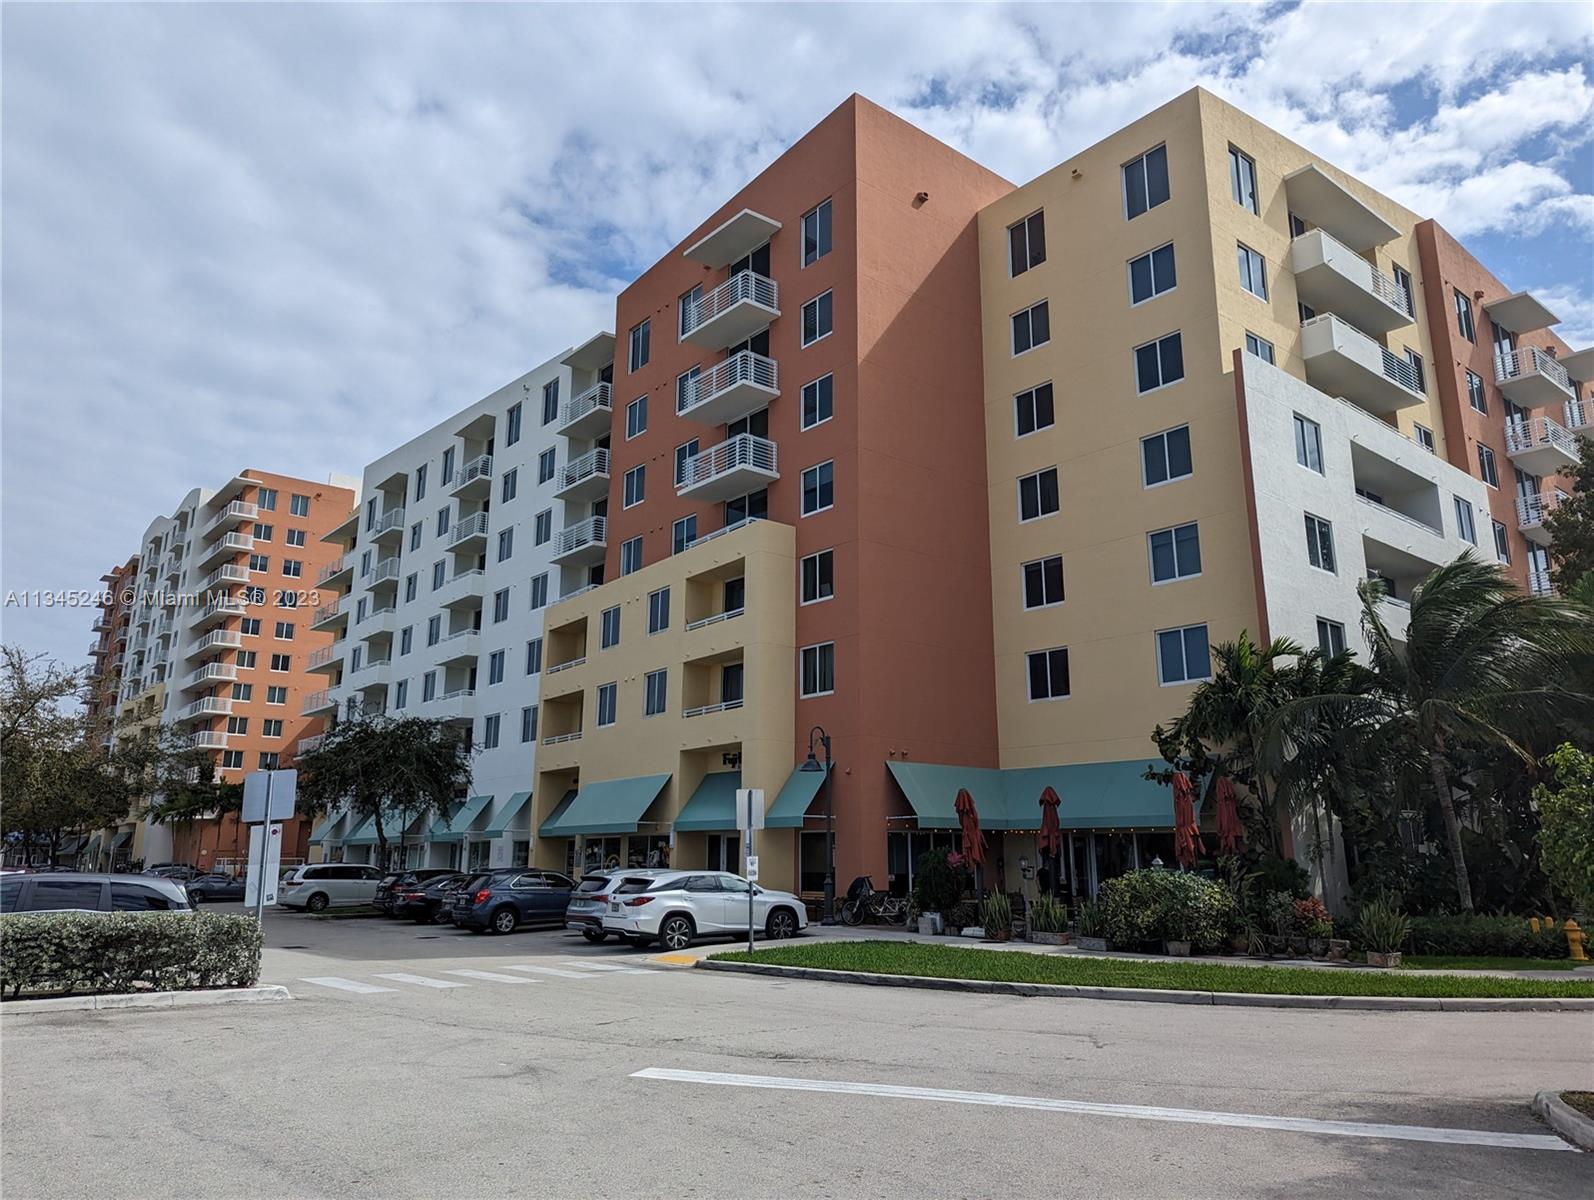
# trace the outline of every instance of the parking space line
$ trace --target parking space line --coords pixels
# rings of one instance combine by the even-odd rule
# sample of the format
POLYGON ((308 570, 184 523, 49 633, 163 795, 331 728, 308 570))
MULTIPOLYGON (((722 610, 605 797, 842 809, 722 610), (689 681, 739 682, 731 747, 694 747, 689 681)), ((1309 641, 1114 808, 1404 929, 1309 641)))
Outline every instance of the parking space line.
POLYGON ((1091 1102, 882 1084, 649 1068, 633 1073, 633 1078, 713 1085, 840 1094, 947 1103, 1018 1108, 1072 1114, 1353 1137, 1517 1149, 1568 1151, 1575 1147, 1553 1135, 1356 1122, 1091 1102))
POLYGON ((376 977, 396 982, 412 984, 420 986, 441 989, 447 989, 468 987, 468 984, 446 980, 437 979, 428 976, 404 973, 386 973, 377 975, 376 977))
POLYGON ((486 971, 471 969, 453 969, 442 973, 493 982, 516 984, 528 984, 536 981, 521 977, 486 971))
POLYGON ((394 992, 398 989, 363 983, 339 977, 303 977, 300 981, 328 988, 362 994, 394 992))

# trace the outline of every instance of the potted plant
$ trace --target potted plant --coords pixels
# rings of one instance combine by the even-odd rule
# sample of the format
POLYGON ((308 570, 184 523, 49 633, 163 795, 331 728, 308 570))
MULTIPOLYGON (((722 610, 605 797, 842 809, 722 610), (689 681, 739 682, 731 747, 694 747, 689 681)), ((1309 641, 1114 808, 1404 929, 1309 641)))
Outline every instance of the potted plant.
POLYGON ((1363 906, 1357 920, 1357 937, 1366 952, 1368 965, 1376 967, 1400 967, 1402 959, 1402 948, 1410 934, 1410 920, 1393 901, 1383 897, 1368 900, 1363 906))
POLYGON ((1076 944, 1080 949, 1090 951, 1105 951, 1107 947, 1103 915, 1098 905, 1091 901, 1083 901, 1078 905, 1076 921, 1076 944))
POLYGON ((961 885, 956 867, 950 860, 952 856, 943 848, 933 848, 920 855, 915 864, 913 902, 918 914, 916 923, 920 934, 937 934, 943 931, 944 918, 958 902, 961 892, 961 885))
POLYGON ((953 906, 950 918, 947 923, 946 933, 950 936, 983 936, 983 930, 980 925, 981 917, 981 909, 979 904, 971 900, 962 900, 953 906))
POLYGON ((981 905, 981 922, 987 939, 1000 942, 1010 941, 1012 934, 1012 907, 1006 893, 996 892, 986 898, 981 905))
POLYGON ((1333 920, 1320 899, 1314 895, 1295 901, 1296 924, 1303 932, 1307 940, 1308 951, 1315 958, 1324 958, 1328 951, 1328 941, 1333 935, 1333 920))
POLYGON ((1066 906, 1054 897, 1042 896, 1029 907, 1029 941, 1039 944, 1064 945, 1068 942, 1066 906))

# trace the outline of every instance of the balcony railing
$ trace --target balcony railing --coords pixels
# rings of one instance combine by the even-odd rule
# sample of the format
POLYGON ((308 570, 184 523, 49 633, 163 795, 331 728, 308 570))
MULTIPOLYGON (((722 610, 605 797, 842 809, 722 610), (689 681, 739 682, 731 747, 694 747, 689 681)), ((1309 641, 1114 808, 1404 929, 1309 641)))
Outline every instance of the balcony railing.
POLYGON ((578 730, 570 733, 550 736, 543 738, 543 744, 548 746, 573 742, 582 739, 582 731, 578 730))
POLYGON ((548 666, 545 670, 546 674, 550 675, 578 667, 582 665, 587 661, 585 656, 582 656, 553 665, 548 666))
POLYGON ((218 630, 208 634, 195 643, 188 657, 197 657, 210 652, 233 648, 240 648, 242 644, 242 633, 237 630, 218 630))
POLYGON ((1302 349, 1306 364, 1308 382, 1319 390, 1351 400, 1364 409, 1381 415, 1422 402, 1425 394, 1416 365, 1393 352, 1346 320, 1329 312, 1302 322, 1302 349))
POLYGON ((606 482, 610 472, 610 451, 600 447, 589 452, 570 462, 561 472, 558 491, 562 493, 566 492, 589 480, 606 482))
POLYGON ((736 699, 713 704, 684 709, 682 713, 683 718, 689 718, 742 708, 744 704, 744 699, 736 699))
POLYGON ((311 652, 307 661, 307 669, 315 670, 343 657, 346 649, 344 642, 336 641, 331 644, 320 647, 311 652))
POLYGON ((1517 378, 1533 374, 1542 374, 1567 391, 1571 391, 1570 376, 1554 357, 1539 348, 1530 346, 1496 352, 1496 382, 1502 384, 1517 378))
POLYGON ((449 536, 449 546, 453 547, 472 538, 485 538, 488 532, 489 522, 488 512, 482 511, 461 519, 454 527, 449 536))
POLYGON ((396 555, 381 560, 374 564, 364 583, 369 587, 373 587, 391 581, 396 582, 400 572, 400 560, 396 555))
POLYGON ((229 734, 224 731, 201 731, 193 734, 188 738, 188 744, 191 748, 208 749, 225 749, 229 743, 229 734))
POLYGON ((723 424, 764 406, 779 390, 778 365, 775 360, 744 349, 692 380, 682 388, 677 400, 678 415, 711 424, 723 424), (735 410, 735 415, 727 418, 728 407, 735 410))
POLYGON ((594 515, 560 531, 556 537, 552 556, 556 559, 589 548, 602 548, 606 546, 606 518, 594 515))
POLYGON ((779 315, 779 291, 777 282, 747 269, 739 272, 692 304, 682 313, 681 337, 685 340, 706 344, 728 345, 744 338, 779 315), (724 329, 712 328, 718 321, 724 329), (727 316, 733 317, 730 321, 720 321, 727 316))
POLYGON ((405 519, 405 510, 401 507, 387 510, 379 516, 368 532, 370 537, 375 538, 382 536, 396 530, 401 530, 405 519))
POLYGON ((607 428, 612 414, 612 387, 610 383, 600 382, 569 401, 563 407, 560 424, 560 433, 575 433, 577 425, 583 429, 596 429, 601 422, 602 428, 607 428))
POLYGON ((738 608, 722 612, 688 623, 685 628, 688 632, 740 617, 745 613, 745 608, 738 608))
POLYGON ((1572 400, 1567 402, 1564 407, 1566 428, 1572 432, 1586 436, 1594 436, 1594 401, 1572 400))
POLYGON ((234 500, 230 503, 205 525, 201 535, 203 540, 208 540, 212 533, 224 527, 237 524, 245 520, 253 521, 259 516, 259 510, 255 503, 234 500))
POLYGON ((215 662, 211 662, 201 667, 188 675, 184 682, 185 689, 203 685, 213 681, 235 681, 238 676, 238 669, 234 664, 215 662))
POLYGON ((319 585, 324 585, 330 580, 350 569, 350 561, 348 556, 343 556, 325 565, 318 574, 317 581, 319 585))
POLYGON ((249 572, 247 568, 232 564, 226 564, 209 573, 199 584, 198 591, 205 592, 220 584, 231 583, 247 583, 249 579, 249 572))
POLYGON ((299 740, 295 748, 295 755, 308 755, 319 749, 325 740, 326 734, 316 734, 308 737, 304 737, 299 740))
POLYGON ((689 549, 734 532, 748 525, 759 522, 765 519, 757 516, 744 518, 694 539, 686 548, 689 549))
POLYGON ((218 697, 205 697, 186 706, 179 714, 179 719, 185 721, 207 716, 228 715, 232 710, 232 700, 218 697))
POLYGON ((1546 596, 1554 594, 1554 588, 1549 570, 1530 570, 1528 576, 1530 594, 1537 596, 1546 596))
POLYGON ((734 473, 750 473, 778 477, 778 450, 775 442, 744 432, 688 459, 683 463, 677 489, 678 494, 685 494, 734 473))
POLYGON ((307 715, 330 708, 335 707, 337 702, 333 689, 321 689, 306 696, 301 707, 301 715, 307 715))
POLYGON ((450 493, 457 493, 474 485, 479 488, 490 483, 493 471, 493 457, 488 454, 482 454, 463 464, 450 486, 450 493))
POLYGON ((1571 463, 1575 463, 1580 456, 1576 437, 1553 420, 1542 416, 1534 416, 1522 421, 1507 421, 1505 428, 1507 454, 1515 458, 1541 450, 1558 450, 1568 456, 1571 463))

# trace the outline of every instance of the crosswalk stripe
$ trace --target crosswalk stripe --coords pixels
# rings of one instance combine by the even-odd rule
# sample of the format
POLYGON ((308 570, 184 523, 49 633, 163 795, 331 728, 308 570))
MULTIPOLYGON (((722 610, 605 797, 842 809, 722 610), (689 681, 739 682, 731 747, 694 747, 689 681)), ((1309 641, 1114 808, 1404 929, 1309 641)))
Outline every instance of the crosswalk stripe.
POLYGON ((643 968, 600 962, 573 961, 563 964, 569 967, 576 968, 591 972, 620 973, 652 973, 643 968))
POLYGON ((528 984, 536 981, 520 977, 487 971, 470 969, 445 970, 446 974, 494 982, 517 984, 528 984))
POLYGON ((304 977, 300 981, 328 988, 362 994, 394 992, 398 989, 364 983, 339 977, 304 977))
POLYGON ((470 986, 463 983, 438 979, 422 975, 403 973, 384 973, 376 977, 396 982, 412 984, 420 986, 441 989, 460 988, 470 986))
POLYGON ((570 979, 589 979, 593 976, 576 971, 532 965, 504 964, 506 970, 545 975, 570 979))

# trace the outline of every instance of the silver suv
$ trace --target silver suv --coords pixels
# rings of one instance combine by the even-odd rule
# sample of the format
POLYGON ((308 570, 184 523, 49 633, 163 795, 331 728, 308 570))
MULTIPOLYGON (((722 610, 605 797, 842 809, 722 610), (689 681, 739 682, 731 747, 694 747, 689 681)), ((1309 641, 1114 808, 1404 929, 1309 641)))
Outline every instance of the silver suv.
POLYGON ((636 946, 646 946, 658 939, 668 950, 682 950, 698 938, 747 935, 749 910, 748 891, 753 888, 753 928, 771 939, 793 937, 807 926, 806 908, 796 896, 751 885, 731 872, 703 871, 625 872, 609 896, 601 928, 636 946))
POLYGON ((320 913, 330 906, 367 905, 373 903, 379 883, 385 873, 374 866, 358 864, 312 864, 294 868, 279 883, 277 904, 282 907, 303 909, 311 913, 320 913))
POLYGON ((66 872, 54 872, 32 875, 8 875, 0 883, 0 913, 41 912, 190 912, 192 907, 181 883, 153 876, 122 874, 107 875, 66 872))

